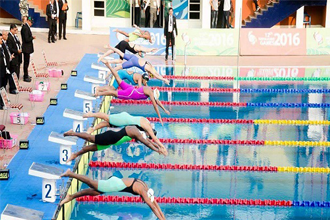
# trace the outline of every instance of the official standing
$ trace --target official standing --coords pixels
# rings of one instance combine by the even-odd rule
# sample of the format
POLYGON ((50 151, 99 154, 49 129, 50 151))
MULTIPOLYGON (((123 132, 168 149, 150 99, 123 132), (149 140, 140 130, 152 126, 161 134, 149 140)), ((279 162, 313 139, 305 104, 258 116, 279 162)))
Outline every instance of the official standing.
POLYGON ((175 15, 174 17, 173 14, 173 8, 169 8, 169 15, 165 18, 164 35, 166 39, 166 52, 165 61, 167 61, 168 57, 168 51, 170 43, 171 41, 172 49, 172 60, 176 59, 175 58, 175 38, 178 34, 175 15))
MULTIPOLYGON (((3 87, 3 85, 5 81, 5 76, 7 73, 7 62, 3 46, 2 35, 2 33, 0 33, 0 87, 3 87)), ((0 110, 3 110, 3 106, 4 106, 2 99, 0 97, 0 110)))
POLYGON ((139 0, 134 0, 134 24, 137 24, 135 25, 140 26, 141 12, 141 1, 139 0))
POLYGON ((159 0, 150 0, 150 27, 153 28, 156 21, 157 21, 157 17, 159 13, 159 10, 160 4, 159 0))
MULTIPOLYGON (((22 62, 22 53, 21 44, 17 35, 18 31, 18 29, 16 25, 15 24, 11 24, 10 27, 10 31, 8 37, 7 44, 11 53, 15 56, 14 57, 10 63, 10 70, 11 74, 16 73, 18 78, 19 78, 20 74, 20 66, 22 62)), ((10 89, 10 93, 15 94, 17 94, 16 87, 15 90, 10 89)))
POLYGON ((69 9, 68 5, 67 0, 59 0, 59 32, 59 40, 61 40, 62 34, 62 29, 63 31, 63 39, 66 40, 67 40, 66 35, 66 26, 67 16, 67 12, 69 9))
POLYGON ((144 0, 145 8, 144 6, 145 20, 145 27, 149 27, 150 25, 150 0, 144 0))
POLYGON ((17 94, 13 92, 16 90, 15 85, 11 76, 10 67, 10 62, 11 64, 13 57, 14 59, 14 54, 11 53, 9 48, 7 44, 8 36, 8 31, 2 31, 2 46, 5 56, 5 60, 6 72, 4 80, 1 86, 5 88, 6 90, 7 83, 9 81, 10 90, 9 88, 10 93, 15 94, 17 94))
POLYGON ((46 12, 48 20, 49 25, 48 42, 49 43, 53 42, 54 44, 55 42, 55 36, 56 26, 57 18, 56 20, 57 12, 57 8, 54 2, 54 0, 51 0, 50 4, 47 5, 46 12))
POLYGON ((24 72, 24 75, 23 80, 26 82, 31 82, 31 78, 28 74, 28 69, 30 61, 30 53, 31 55, 34 51, 33 41, 35 38, 35 36, 33 36, 30 27, 32 26, 33 22, 33 21, 32 17, 28 17, 26 22, 22 27, 21 31, 22 43, 22 49, 24 60, 23 68, 24 72))

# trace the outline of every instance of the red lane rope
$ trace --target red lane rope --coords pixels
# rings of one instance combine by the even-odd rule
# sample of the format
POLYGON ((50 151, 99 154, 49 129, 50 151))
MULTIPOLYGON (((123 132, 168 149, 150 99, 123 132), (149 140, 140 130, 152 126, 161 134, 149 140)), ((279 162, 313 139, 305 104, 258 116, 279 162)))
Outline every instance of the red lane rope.
POLYGON ((175 79, 179 80, 177 79, 184 80, 227 80, 231 81, 229 80, 234 80, 234 77, 218 76, 179 76, 167 75, 162 76, 167 79, 175 79))
POLYGON ((197 93, 202 92, 206 92, 223 93, 240 93, 240 89, 226 88, 198 88, 180 87, 152 87, 152 89, 153 89, 157 88, 159 91, 166 92, 195 92, 197 93))
MULTIPOLYGON (((155 197, 155 199, 158 203, 177 204, 208 204, 213 205, 211 204, 218 205, 242 205, 265 206, 292 206, 292 201, 284 200, 275 200, 245 199, 237 199, 229 198, 231 199, 221 198, 195 198, 161 197, 155 197)), ((101 202, 110 202, 133 203, 143 203, 141 197, 135 196, 119 196, 103 195, 98 196, 85 196, 77 198, 76 199, 77 202, 92 202, 96 203, 101 202)))
MULTIPOLYGON (((162 118, 163 123, 164 122, 175 123, 206 123, 227 124, 254 124, 254 120, 250 119, 215 119, 197 118, 162 118)), ((147 117, 147 119, 151 122, 158 122, 160 121, 159 118, 153 117, 147 117)))
POLYGON ((224 165, 203 165, 181 164, 166 164, 144 163, 136 163, 118 162, 96 161, 90 161, 89 166, 92 167, 114 168, 131 169, 151 169, 174 170, 194 170, 223 171, 241 171, 264 172, 277 172, 279 168, 271 166, 246 166, 224 165))
MULTIPOLYGON (((159 138, 159 139, 162 143, 177 144, 208 144, 227 145, 265 145, 265 141, 263 140, 231 140, 207 139, 184 139, 166 138, 159 138)), ((133 143, 136 140, 132 140, 133 143)))
MULTIPOLYGON (((223 107, 246 107, 247 105, 247 103, 243 103, 225 102, 207 102, 187 101, 161 101, 163 105, 168 105, 185 106, 189 106, 187 105, 194 106, 204 106, 223 107)), ((111 103, 114 104, 122 104, 147 105, 151 105, 152 103, 151 101, 147 100, 128 100, 116 99, 112 99, 111 103)))

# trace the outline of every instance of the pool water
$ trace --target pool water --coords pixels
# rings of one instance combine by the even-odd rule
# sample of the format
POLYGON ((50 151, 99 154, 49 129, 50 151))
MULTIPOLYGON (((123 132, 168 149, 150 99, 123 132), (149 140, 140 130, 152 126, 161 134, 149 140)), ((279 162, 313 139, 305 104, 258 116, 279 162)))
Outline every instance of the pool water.
MULTIPOLYGON (((155 192, 156 197, 232 198, 252 199, 299 200, 330 201, 329 175, 317 173, 275 173, 220 171, 149 170, 136 169, 128 170, 104 168, 89 168, 88 176, 94 179, 106 179, 110 176, 139 178, 146 182, 155 192)), ((165 144, 169 153, 166 158, 137 143, 126 143, 119 146, 115 146, 104 151, 95 152, 92 160, 121 162, 148 163, 195 164, 216 165, 316 167, 329 167, 330 154, 328 148, 324 147, 251 146, 233 145, 195 145, 165 144)), ((159 123, 154 123, 158 137, 165 138, 217 139, 240 140, 328 141, 330 134, 327 126, 310 125, 306 126, 235 124, 204 124, 164 123, 164 127, 159 123)), ((159 204, 167 219, 301 219, 330 219, 330 208, 302 207, 274 207, 223 205, 205 205, 159 204)), ((329 120, 330 116, 328 109, 315 108, 275 108, 245 107, 241 108, 196 106, 167 106, 172 113, 169 117, 161 111, 162 117, 187 118, 234 119, 276 119, 299 120, 329 120)), ((322 103, 330 101, 328 94, 253 93, 249 94, 229 93, 192 93, 162 92, 160 100, 179 101, 225 102, 322 103)), ((146 204, 120 203, 97 204, 93 203, 81 203, 76 206, 72 216, 73 220, 92 219, 157 219, 146 204)), ((328 82, 291 82, 287 84, 274 82, 246 81, 242 82, 232 81, 207 81, 175 80, 169 85, 174 87, 223 88, 322 89, 330 88, 328 82)), ((118 113, 125 111, 131 114, 152 117, 157 117, 152 106, 132 105, 115 105, 110 113, 118 113)), ((150 80, 149 86, 164 86, 160 81, 150 80)), ((114 193, 113 195, 131 195, 124 193, 114 193)))

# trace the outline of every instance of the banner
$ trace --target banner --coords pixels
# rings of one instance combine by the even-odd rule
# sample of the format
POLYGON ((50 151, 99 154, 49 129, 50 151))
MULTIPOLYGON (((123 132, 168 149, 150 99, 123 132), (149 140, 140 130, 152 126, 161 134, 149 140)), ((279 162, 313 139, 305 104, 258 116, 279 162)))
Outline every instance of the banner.
MULTIPOLYGON (((306 68, 305 78, 306 77, 330 77, 330 67, 310 67, 306 68)), ((316 82, 318 82, 317 80, 316 82)))
POLYGON ((176 18, 177 19, 188 19, 188 0, 173 0, 172 2, 173 14, 176 18))
POLYGON ((306 29, 261 29, 250 29, 244 28, 241 29, 240 42, 240 54, 243 55, 306 55, 306 29))
MULTIPOLYGON (((190 43, 187 47, 187 55, 191 56, 196 55, 238 55, 238 30, 232 29, 203 29, 201 32, 201 29, 179 29, 179 35, 175 38, 176 44, 176 55, 184 55, 185 43, 182 38, 182 34, 184 34, 190 39, 190 43)), ((142 45, 146 47, 159 49, 153 55, 165 55, 166 44, 166 40, 164 36, 164 30, 161 28, 143 28, 143 30, 149 31, 152 37, 153 43, 151 44, 147 41, 141 38, 137 39, 134 43, 142 45)), ((127 37, 123 35, 112 31, 116 28, 110 28, 110 44, 113 46, 117 45, 120 41, 126 39, 127 37)), ((132 32, 135 30, 133 28, 117 28, 126 32, 127 34, 132 32)))
POLYGON ((107 0, 106 3, 106 17, 119 18, 130 18, 130 0, 107 0))
POLYGON ((330 29, 324 28, 308 28, 307 30, 306 28, 307 36, 307 55, 329 55, 330 53, 330 29))

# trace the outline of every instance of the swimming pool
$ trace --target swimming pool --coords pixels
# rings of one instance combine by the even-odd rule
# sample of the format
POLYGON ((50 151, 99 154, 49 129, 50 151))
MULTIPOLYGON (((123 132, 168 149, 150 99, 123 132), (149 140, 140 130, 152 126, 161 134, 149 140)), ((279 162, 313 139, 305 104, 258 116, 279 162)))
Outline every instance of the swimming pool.
MULTIPOLYGON (((222 198, 293 200, 330 201, 329 174, 313 173, 240 172, 236 171, 149 170, 145 169, 131 169, 93 168, 89 167, 88 176, 94 179, 106 179, 111 176, 140 178, 154 189, 156 197, 222 198)), ((304 147, 245 145, 230 145, 166 144, 169 155, 165 158, 137 143, 127 143, 120 146, 115 146, 107 150, 94 153, 92 161, 112 161, 117 162, 187 164, 254 166, 299 167, 329 167, 328 162, 330 158, 328 147, 304 147)), ((329 141, 329 131, 328 126, 317 125, 299 126, 264 124, 171 123, 164 123, 163 128, 159 122, 154 124, 160 138, 200 139, 244 140, 305 141, 329 141)), ((307 219, 311 218, 326 219, 330 218, 330 208, 310 207, 281 207, 249 206, 241 205, 159 204, 167 219, 307 219)), ((191 106, 182 105, 178 106, 170 106, 171 115, 167 116, 162 112, 162 117, 185 118, 228 119, 265 119, 306 120, 329 120, 330 116, 328 108, 313 108, 225 107, 191 106)), ((330 94, 324 93, 212 93, 204 92, 194 93, 172 92, 162 92, 160 100, 168 101, 227 102, 262 103, 327 103, 330 94)), ((79 203, 73 212, 72 219, 156 219, 147 205, 135 203, 79 203)), ((171 87, 207 88, 274 89, 329 89, 329 82, 320 82, 292 81, 288 82, 266 81, 216 81, 176 80, 171 82, 171 87)), ((134 115, 140 115, 148 117, 157 117, 152 106, 140 105, 119 105, 115 104, 110 113, 118 113, 124 111, 134 115)), ((158 81, 150 81, 149 86, 164 86, 158 81)), ((170 67, 163 70, 167 73, 178 72, 170 67)), ((122 195, 126 193, 118 193, 113 195, 122 195)))

